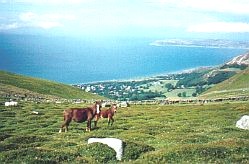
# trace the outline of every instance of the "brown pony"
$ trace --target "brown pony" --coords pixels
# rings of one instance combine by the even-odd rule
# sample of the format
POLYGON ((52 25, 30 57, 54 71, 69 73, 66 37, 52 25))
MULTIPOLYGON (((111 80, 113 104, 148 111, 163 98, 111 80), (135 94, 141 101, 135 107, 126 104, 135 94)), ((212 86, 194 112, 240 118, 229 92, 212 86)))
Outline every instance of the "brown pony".
POLYGON ((101 108, 101 103, 99 102, 95 102, 95 103, 92 107, 80 108, 72 108, 64 110, 63 114, 64 118, 64 122, 61 126, 59 133, 61 133, 62 132, 64 127, 65 127, 65 132, 69 131, 68 130, 68 127, 71 121, 74 120, 76 122, 80 123, 86 121, 87 121, 87 124, 86 131, 90 131, 91 129, 91 121, 95 116, 95 115, 99 113, 101 108))
POLYGON ((95 126, 99 118, 108 118, 108 127, 110 124, 110 122, 112 127, 114 121, 113 117, 115 112, 116 114, 117 109, 117 105, 115 104, 113 104, 109 109, 105 110, 101 110, 99 116, 98 116, 96 121, 95 122, 95 126))

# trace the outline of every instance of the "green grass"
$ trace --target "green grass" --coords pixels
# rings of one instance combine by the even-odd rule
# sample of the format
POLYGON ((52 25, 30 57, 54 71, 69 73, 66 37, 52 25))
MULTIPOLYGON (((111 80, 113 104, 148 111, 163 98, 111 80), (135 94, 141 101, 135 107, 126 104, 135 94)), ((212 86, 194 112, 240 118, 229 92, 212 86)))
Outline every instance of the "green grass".
POLYGON ((43 103, 38 104, 34 103, 22 103, 17 107, 8 108, 6 107, 0 107, 0 163, 118 163, 115 159, 113 150, 106 146, 101 144, 87 144, 87 139, 91 137, 115 137, 125 141, 124 154, 123 159, 121 163, 219 163, 249 163, 249 144, 248 131, 236 128, 235 124, 238 119, 249 112, 249 102, 243 103, 231 103, 200 105, 179 105, 171 106, 149 105, 142 105, 132 106, 128 108, 120 108, 114 117, 115 119, 113 126, 108 127, 107 123, 107 119, 101 119, 98 124, 98 128, 89 132, 85 132, 86 123, 71 123, 69 127, 69 132, 58 134, 59 128, 62 122, 62 111, 69 107, 89 106, 86 104, 71 104, 67 103, 63 104, 43 103), (32 110, 38 111, 40 115, 31 115, 32 110))
MULTIPOLYGON (((178 93, 181 93, 186 92, 186 98, 190 98, 189 97, 193 98, 192 94, 197 90, 194 88, 175 89, 174 89, 170 91, 167 90, 169 89, 164 86, 168 83, 171 83, 174 87, 178 81, 179 80, 160 80, 160 84, 158 83, 159 84, 154 84, 147 89, 144 89, 145 92, 151 91, 154 92, 163 92, 161 93, 167 97, 172 98, 185 99, 182 97, 178 97, 178 93)), ((163 98, 158 98, 161 99, 165 99, 163 98)))
POLYGON ((167 88, 164 86, 169 83, 173 85, 174 87, 178 81, 179 80, 160 80, 157 82, 160 82, 160 84, 158 83, 154 84, 144 91, 147 91, 151 90, 153 92, 163 92, 163 93, 167 92, 167 88))
POLYGON ((249 66, 248 68, 235 75, 227 80, 224 81, 216 85, 202 94, 200 97, 203 98, 209 98, 224 97, 249 96, 249 66))
POLYGON ((15 94, 20 94, 24 95, 25 94, 33 96, 48 97, 56 97, 70 99, 74 99, 78 98, 83 99, 103 99, 103 97, 89 93, 83 91, 77 88, 67 85, 50 81, 46 80, 29 77, 15 74, 7 72, 1 71, 0 72, 0 93, 3 94, 10 94, 8 93, 15 94))
POLYGON ((184 97, 178 97, 178 94, 181 93, 186 92, 186 98, 190 98, 189 97, 193 98, 192 95, 196 90, 197 89, 191 88, 187 88, 183 89, 175 89, 170 92, 168 92, 164 94, 166 97, 173 98, 179 98, 184 99, 184 97))

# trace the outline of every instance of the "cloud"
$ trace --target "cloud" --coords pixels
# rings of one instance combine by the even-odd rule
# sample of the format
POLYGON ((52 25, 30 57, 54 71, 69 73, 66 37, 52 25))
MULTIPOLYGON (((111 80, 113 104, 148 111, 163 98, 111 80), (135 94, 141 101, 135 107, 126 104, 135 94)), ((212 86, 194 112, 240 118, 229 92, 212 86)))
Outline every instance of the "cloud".
MULTIPOLYGON (((3 4, 19 10, 10 10, 4 7, 0 14, 4 18, 0 21, 5 25, 0 25, 2 29, 6 29, 23 28, 28 27, 31 31, 33 27, 47 30, 55 28, 60 31, 66 33, 94 33, 113 33, 114 30, 117 33, 143 33, 146 35, 150 32, 154 34, 166 35, 169 33, 174 34, 189 32, 217 33, 226 32, 248 32, 249 0, 160 0, 119 1, 111 0, 102 1, 98 0, 16 0, 8 1, 2 0, 8 4, 3 4)), ((185 33, 188 35, 191 33, 185 33)))
POLYGON ((31 12, 24 12, 26 13, 21 13, 19 16, 20 20, 26 22, 31 21, 35 19, 36 19, 37 15, 35 13, 31 12))
POLYGON ((151 0, 150 3, 159 5, 160 6, 175 8, 177 9, 192 10, 203 12, 209 11, 210 12, 228 13, 237 14, 249 14, 249 1, 247 0, 151 0))
POLYGON ((47 21, 49 22, 43 21, 45 22, 38 22, 36 25, 36 26, 44 29, 48 29, 62 26, 63 25, 59 22, 51 22, 47 21))
POLYGON ((209 33, 242 33, 249 32, 249 23, 237 22, 207 22, 209 23, 205 23, 189 26, 187 29, 188 32, 192 32, 209 33))
POLYGON ((183 0, 182 6, 183 5, 186 7, 190 7, 196 9, 202 10, 219 12, 224 13, 243 14, 249 14, 249 1, 245 0, 210 0, 206 1, 194 0, 183 0))
POLYGON ((91 2, 94 0, 15 0, 9 1, 5 0, 1 0, 0 2, 3 3, 21 3, 26 4, 43 5, 76 5, 89 2, 91 2))
POLYGON ((6 18, 3 22, 5 21, 5 23, 0 24, 0 30, 2 31, 15 29, 22 28, 41 28, 47 30, 53 28, 61 27, 68 21, 76 20, 76 17, 73 15, 68 14, 52 13, 39 14, 34 12, 28 11, 30 12, 24 12, 19 14, 17 18, 7 21, 6 22, 6 18))
POLYGON ((19 14, 18 24, 20 24, 15 28, 26 27, 32 27, 36 28, 49 29, 58 27, 62 27, 66 20, 67 21, 71 21, 76 19, 76 17, 75 16, 70 14, 52 13, 48 13, 42 14, 32 12, 28 11, 30 12, 26 12, 19 14))
POLYGON ((14 22, 15 23, 5 24, 0 24, 0 30, 8 30, 15 29, 19 28, 19 27, 18 23, 14 22))
POLYGON ((22 26, 23 27, 36 27, 46 29, 48 29, 62 26, 62 23, 59 21, 62 21, 66 19, 71 19, 71 17, 66 15, 57 14, 53 13, 49 14, 39 14, 32 12, 24 12, 26 13, 21 13, 19 16, 20 23, 22 26))
POLYGON ((19 15, 19 19, 22 21, 34 21, 49 20, 53 21, 54 20, 58 20, 56 21, 62 20, 60 21, 67 20, 74 20, 77 18, 74 15, 68 14, 51 13, 42 14, 39 14, 32 12, 24 12, 19 15))

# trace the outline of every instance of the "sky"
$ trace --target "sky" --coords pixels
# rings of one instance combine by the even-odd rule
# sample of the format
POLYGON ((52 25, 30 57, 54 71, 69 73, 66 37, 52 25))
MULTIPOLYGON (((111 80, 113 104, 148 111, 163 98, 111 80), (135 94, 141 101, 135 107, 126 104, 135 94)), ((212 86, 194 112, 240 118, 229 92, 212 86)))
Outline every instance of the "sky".
POLYGON ((214 38, 212 39, 227 38, 245 39, 249 38, 249 0, 0 0, 0 33, 35 34, 63 35, 68 36, 125 36, 136 37, 134 36, 161 38, 214 38))

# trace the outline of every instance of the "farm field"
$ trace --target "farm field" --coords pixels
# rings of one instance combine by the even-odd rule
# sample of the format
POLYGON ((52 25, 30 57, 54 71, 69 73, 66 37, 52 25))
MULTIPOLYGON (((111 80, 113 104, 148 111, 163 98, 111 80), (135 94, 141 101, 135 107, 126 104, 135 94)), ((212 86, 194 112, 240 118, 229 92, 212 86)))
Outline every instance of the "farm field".
MULTIPOLYGON (((150 91, 155 92, 162 92, 163 95, 170 98, 176 98, 180 99, 181 98, 177 95, 180 93, 186 92, 184 93, 186 93, 186 97, 189 98, 193 98, 193 99, 195 98, 191 95, 196 91, 195 87, 189 88, 191 87, 187 88, 183 88, 173 89, 169 91, 167 90, 169 89, 164 86, 167 84, 171 84, 175 87, 178 81, 179 80, 159 80, 160 83, 154 84, 147 89, 143 90, 146 92, 150 91)), ((160 97, 158 98, 157 99, 161 100, 166 98, 163 97, 160 97)))
POLYGON ((69 107, 76 107, 89 106, 89 104, 84 104, 22 103, 17 107, 0 107, 0 163, 188 163, 249 163, 249 136, 248 130, 242 130, 235 127, 236 121, 242 116, 249 113, 249 102, 238 102, 234 103, 226 103, 198 105, 170 105, 166 106, 158 105, 136 105, 125 108, 118 108, 113 126, 107 127, 107 120, 101 119, 98 123, 98 128, 94 129, 90 132, 85 132, 86 122, 82 123, 71 122, 68 133, 58 133, 61 124, 63 120, 62 115, 63 110, 69 107), (124 149, 122 161, 116 161, 114 151, 105 145, 101 144, 86 144, 89 137, 113 137, 118 138, 124 141, 124 149), (31 114, 32 111, 38 111, 39 115, 31 114))
POLYGON ((189 88, 185 88, 187 89, 174 89, 173 91, 165 93, 164 95, 167 97, 172 98, 176 98, 180 99, 180 97, 178 97, 179 92, 180 93, 184 93, 184 92, 186 93, 186 97, 182 97, 182 99, 186 98, 187 99, 196 99, 196 97, 192 97, 192 95, 196 90, 192 88, 193 89, 189 88))

